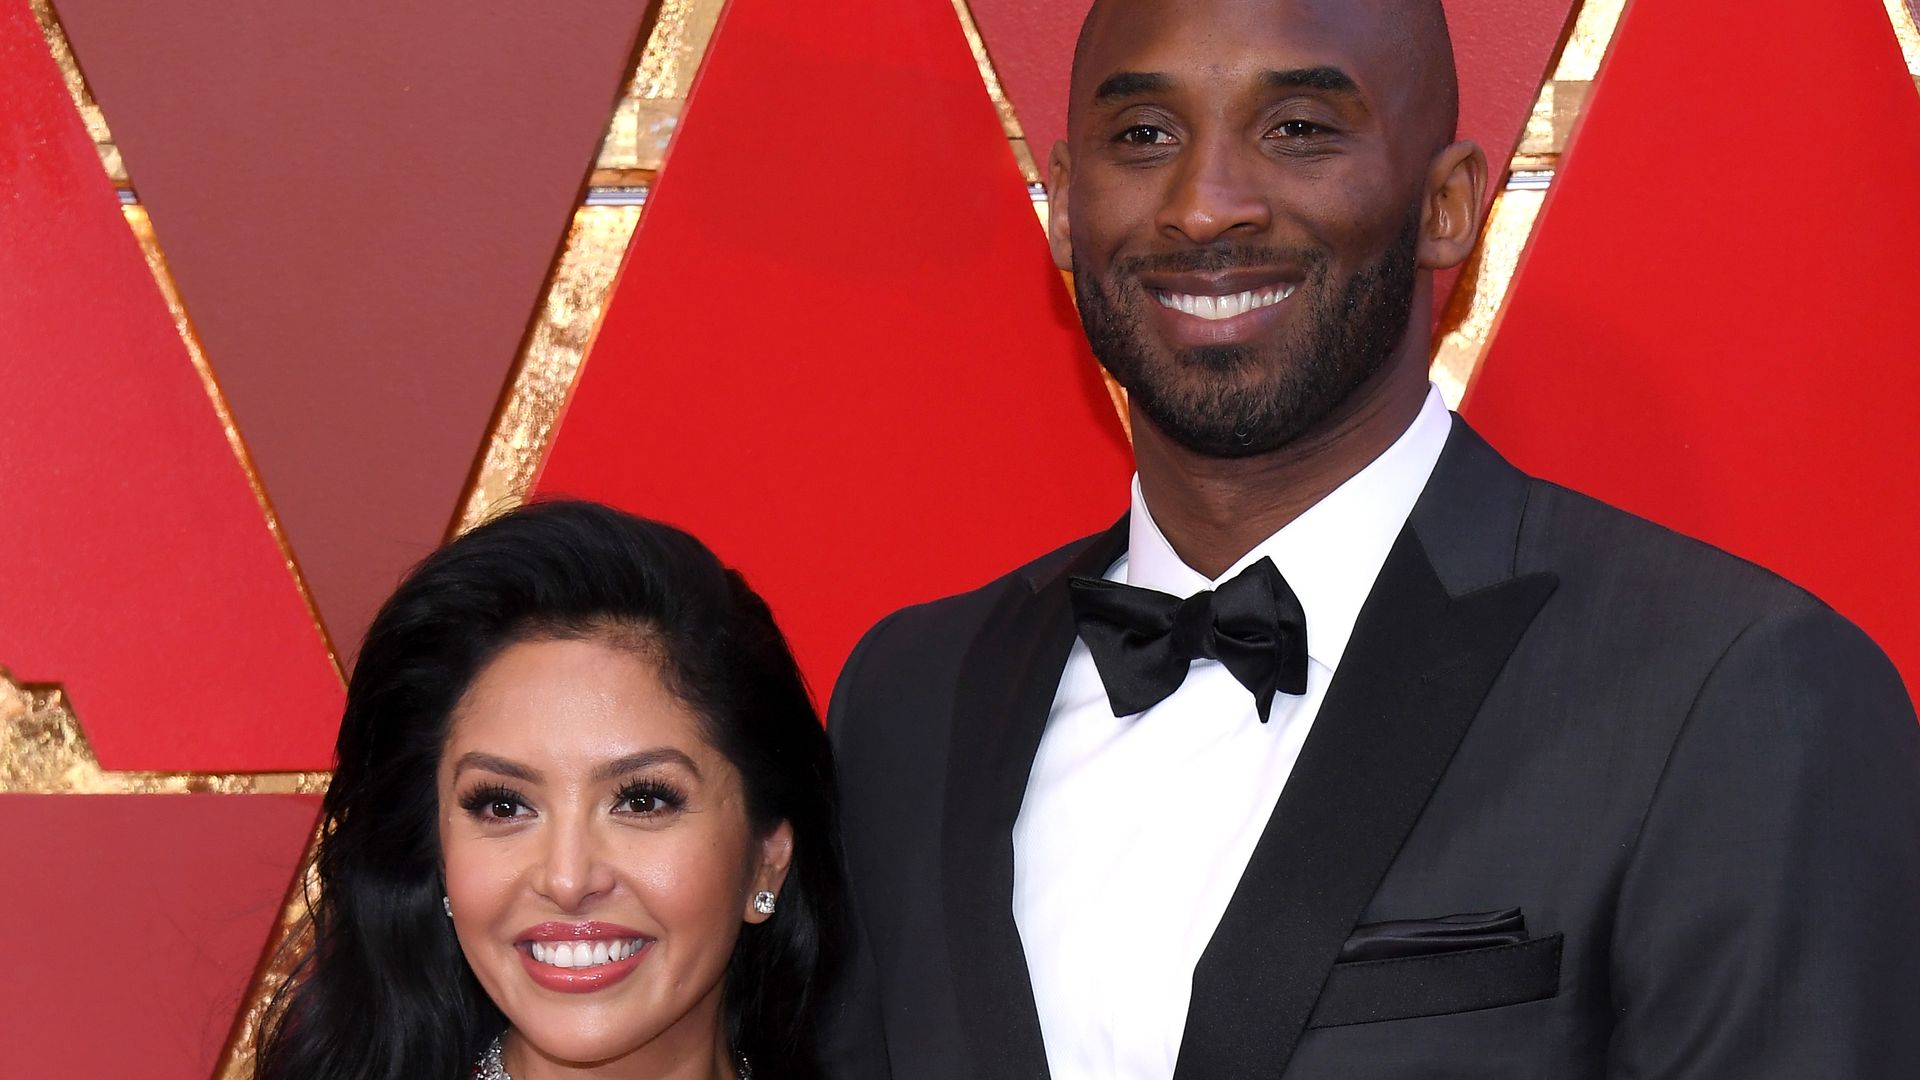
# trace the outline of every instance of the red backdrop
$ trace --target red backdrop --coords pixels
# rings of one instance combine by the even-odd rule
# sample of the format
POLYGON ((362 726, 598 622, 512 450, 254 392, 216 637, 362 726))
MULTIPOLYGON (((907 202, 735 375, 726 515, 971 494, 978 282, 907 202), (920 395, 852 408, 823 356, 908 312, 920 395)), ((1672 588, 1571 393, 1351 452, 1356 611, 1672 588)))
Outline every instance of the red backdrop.
MULTIPOLYGON (((599 496, 694 527, 768 592, 822 694, 856 633, 886 608, 976 583, 1044 547, 1104 525, 1125 504, 1126 453, 949 0, 732 0, 539 484, 599 496)), ((1704 0, 1632 5, 1520 272, 1468 412, 1520 461, 1792 573, 1867 625, 1915 672, 1920 643, 1904 613, 1920 582, 1893 540, 1916 524, 1912 291, 1920 232, 1920 105, 1879 0, 1704 0), (1820 72, 1814 94, 1781 71, 1820 72)), ((92 0, 64 0, 76 43, 223 377, 337 638, 351 643, 383 588, 450 517, 587 166, 640 13, 609 3, 486 18, 422 2, 223 18, 215 0, 128 22, 92 0)), ((340 679, 134 242, 24 0, 0 3, 0 512, 0 662, 23 680, 63 683, 106 768, 205 771, 325 766, 340 679)), ((0 795, 0 956, 125 931, 110 984, 28 962, 0 972, 0 1015, 33 1035, 0 1069, 63 1076, 206 1077, 312 820, 310 799, 0 795)), ((1504 159, 1569 15, 1569 0, 1451 0, 1463 66, 1466 130, 1504 159)), ((1077 2, 976 0, 973 7, 1037 151, 1052 141, 1077 2)))
POLYGON ((1630 5, 1537 228, 1490 352, 1468 395, 1465 414, 1521 464, 1763 563, 1806 585, 1860 623, 1895 656, 1910 686, 1920 685, 1920 565, 1898 541, 1920 530, 1920 381, 1914 301, 1920 287, 1920 100, 1878 0, 1812 5, 1783 0, 1696 0, 1681 12, 1657 4, 1630 5), (1821 71, 1817 95, 1795 80, 1752 77, 1756 71, 1821 71))
POLYGON ((768 594, 821 698, 859 633, 891 608, 979 584, 1033 554, 1109 522, 1126 506, 1126 445, 948 0, 795 4, 787 0, 732 0, 539 483, 541 490, 590 496, 691 526, 768 594), (792 55, 805 55, 814 96, 768 95, 765 80, 792 55))

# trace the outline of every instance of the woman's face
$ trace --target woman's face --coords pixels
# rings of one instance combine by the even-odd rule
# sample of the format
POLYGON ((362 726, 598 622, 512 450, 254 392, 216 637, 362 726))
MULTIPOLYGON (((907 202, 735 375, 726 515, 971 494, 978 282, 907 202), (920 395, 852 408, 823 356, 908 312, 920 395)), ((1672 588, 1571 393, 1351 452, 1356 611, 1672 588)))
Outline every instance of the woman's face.
POLYGON ((756 890, 779 891, 791 852, 791 831, 784 823, 764 838, 753 835, 738 771, 702 737, 699 720, 664 687, 656 664, 638 652, 591 639, 529 641, 510 646, 484 668, 456 707, 438 772, 441 852, 455 931, 467 962, 518 1038, 509 1055, 530 1054, 554 1063, 668 1062, 714 1052, 725 970, 743 922, 765 921, 750 904, 756 890))

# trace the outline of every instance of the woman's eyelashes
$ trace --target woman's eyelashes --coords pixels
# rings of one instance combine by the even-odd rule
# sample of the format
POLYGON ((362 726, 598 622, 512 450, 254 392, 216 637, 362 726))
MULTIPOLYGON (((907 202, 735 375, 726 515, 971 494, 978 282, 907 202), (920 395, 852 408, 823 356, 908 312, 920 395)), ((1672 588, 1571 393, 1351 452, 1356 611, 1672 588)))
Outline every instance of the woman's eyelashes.
POLYGON ((681 789, 661 779, 649 778, 634 781, 622 786, 615 797, 615 811, 652 819, 663 818, 684 809, 687 797, 681 789))
POLYGON ((483 784, 468 791, 459 801, 461 808, 474 818, 486 821, 510 821, 522 816, 524 811, 530 811, 525 799, 520 793, 499 784, 483 784))
MULTIPOLYGON (((620 786, 611 796, 610 809, 615 815, 653 820, 667 817, 684 809, 687 802, 686 792, 676 785, 660 778, 644 778, 630 781, 620 786)), ((471 817, 484 823, 510 823, 535 816, 535 810, 528 798, 519 791, 496 783, 485 783, 470 789, 460 797, 458 804, 471 817)))

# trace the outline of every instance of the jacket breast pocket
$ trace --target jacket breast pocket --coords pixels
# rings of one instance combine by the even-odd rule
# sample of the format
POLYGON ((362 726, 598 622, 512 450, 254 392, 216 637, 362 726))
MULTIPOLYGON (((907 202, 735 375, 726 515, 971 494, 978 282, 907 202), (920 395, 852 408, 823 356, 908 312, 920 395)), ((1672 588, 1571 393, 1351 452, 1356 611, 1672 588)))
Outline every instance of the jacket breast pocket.
POLYGON ((1558 994, 1563 933, 1514 943, 1384 959, 1350 961, 1334 965, 1309 1021, 1309 1027, 1333 1027, 1480 1010, 1550 998, 1558 994))

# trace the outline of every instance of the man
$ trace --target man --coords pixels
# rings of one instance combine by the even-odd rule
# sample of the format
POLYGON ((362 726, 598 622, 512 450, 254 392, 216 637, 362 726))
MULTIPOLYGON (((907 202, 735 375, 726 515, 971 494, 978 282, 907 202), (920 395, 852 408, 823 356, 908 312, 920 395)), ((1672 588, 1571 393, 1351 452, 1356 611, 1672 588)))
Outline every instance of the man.
POLYGON ((971 593, 896 613, 871 631, 848 662, 832 707, 862 948, 836 1024, 846 1076, 1035 1077, 1911 1078, 1920 1074, 1920 738, 1900 677, 1873 644, 1816 599, 1760 569, 1515 470, 1446 410, 1426 381, 1431 271, 1460 264, 1477 235, 1487 165, 1476 146, 1453 141, 1457 93, 1438 0, 1117 0, 1095 4, 1076 52, 1067 140, 1053 151, 1050 236, 1099 359, 1129 391, 1137 475, 1127 519, 971 593))

